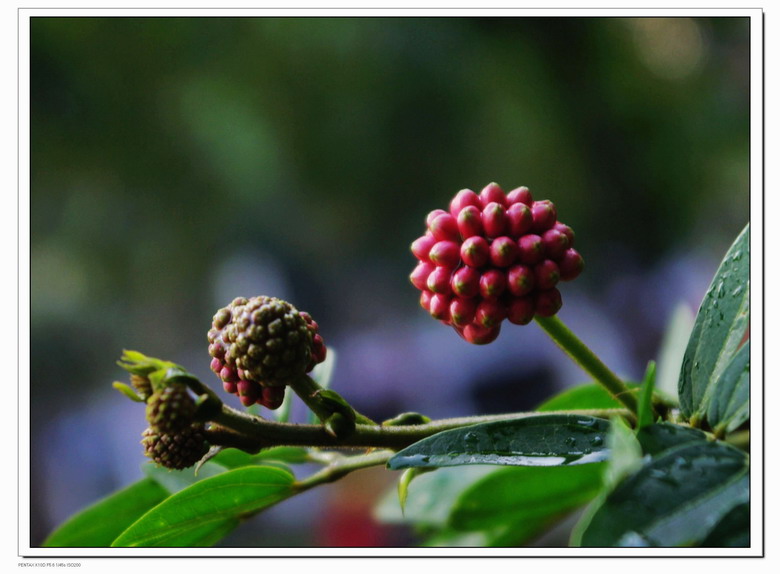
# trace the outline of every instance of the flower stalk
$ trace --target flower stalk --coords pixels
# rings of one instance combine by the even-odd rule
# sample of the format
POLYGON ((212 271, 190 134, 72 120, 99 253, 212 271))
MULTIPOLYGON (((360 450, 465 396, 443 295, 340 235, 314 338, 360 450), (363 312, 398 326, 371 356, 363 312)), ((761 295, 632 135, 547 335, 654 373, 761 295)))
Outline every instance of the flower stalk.
POLYGON ((616 399, 626 406, 633 415, 637 414, 638 407, 636 397, 620 378, 611 371, 586 344, 579 339, 557 316, 543 317, 537 315, 535 319, 537 323, 570 358, 588 373, 616 399))

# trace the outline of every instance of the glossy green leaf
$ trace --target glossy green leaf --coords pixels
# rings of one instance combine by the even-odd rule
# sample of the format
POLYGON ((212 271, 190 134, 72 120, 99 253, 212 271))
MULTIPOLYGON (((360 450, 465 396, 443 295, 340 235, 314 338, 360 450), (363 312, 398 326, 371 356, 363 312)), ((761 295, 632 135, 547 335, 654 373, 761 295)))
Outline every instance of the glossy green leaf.
POLYGON ((695 316, 690 307, 684 303, 679 303, 673 311, 663 336, 657 358, 656 390, 661 393, 671 398, 674 404, 679 404, 678 393, 678 383, 685 350, 693 328, 695 316))
POLYGON ((700 544, 701 547, 750 547, 750 508, 749 501, 736 506, 724 516, 722 520, 713 528, 707 536, 700 544))
POLYGON ((611 455, 604 476, 605 486, 610 489, 617 485, 620 481, 640 468, 642 463, 642 447, 637 437, 622 418, 615 418, 612 422, 607 438, 606 443, 611 455))
POLYGON ((747 456, 742 452, 722 443, 712 442, 696 442, 665 450, 621 483, 609 494, 591 518, 581 540, 582 546, 682 546, 693 545, 703 540, 736 505, 746 502, 749 494, 747 456))
POLYGON ((749 418, 750 350, 750 341, 747 341, 737 352, 729 365, 713 387, 707 411, 707 419, 710 425, 717 431, 723 429, 728 432, 737 428, 749 418))
POLYGON ((635 433, 622 418, 615 417, 612 421, 606 440, 610 456, 603 474, 603 488, 596 498, 587 506, 572 530, 570 537, 570 546, 582 546, 582 538, 593 518, 604 503, 608 494, 626 477, 637 471, 642 465, 642 447, 635 433))
POLYGON ((394 488, 381 499, 374 512, 375 518, 381 522, 393 524, 413 524, 429 527, 443 527, 448 520, 451 508, 458 497, 470 485, 487 475, 496 471, 496 467, 482 466, 469 466, 454 468, 442 468, 417 476, 408 486, 405 507, 403 513, 399 503, 397 490, 394 488))
POLYGON ((545 529, 550 522, 587 503, 597 494, 601 486, 605 463, 585 465, 549 467, 519 467, 505 468, 491 474, 472 485, 461 494, 453 508, 450 518, 450 525, 457 530, 488 530, 503 525, 523 524, 529 527, 521 539, 514 540, 519 545, 545 529))
POLYGON ((175 493, 188 487, 198 481, 212 477, 227 471, 227 467, 221 465, 211 461, 202 465, 196 473, 194 467, 180 470, 173 470, 162 467, 150 462, 142 465, 142 471, 149 477, 165 488, 170 493, 175 493))
POLYGON ((198 482, 171 496, 145 514, 120 535, 111 545, 117 547, 155 547, 188 546, 193 547, 213 545, 238 525, 242 517, 253 514, 285 499, 294 494, 294 475, 279 468, 258 466, 235 469, 198 482))
POLYGON ((586 383, 588 384, 579 385, 563 391, 539 405, 536 410, 541 412, 556 411, 562 411, 580 409, 613 409, 624 408, 624 405, 612 396, 604 387, 597 383, 586 383))
POLYGON ((684 357, 678 386, 681 410, 686 417, 700 419, 706 416, 714 386, 731 361, 745 335, 749 322, 749 266, 750 262, 749 241, 749 224, 731 246, 716 273, 700 307, 684 357))
POLYGON ((442 432, 422 440, 402 450, 389 460, 388 467, 392 470, 414 467, 436 467, 475 464, 489 464, 523 466, 552 466, 591 463, 605 460, 609 454, 603 441, 609 426, 608 421, 594 417, 565 414, 543 414, 533 416, 479 424, 442 432))
POLYGON ((108 547, 116 537, 141 516, 168 497, 170 493, 166 489, 150 478, 145 478, 116 492, 72 516, 47 537, 43 543, 44 547, 108 547))
POLYGON ((655 377, 656 367, 654 362, 650 361, 647 366, 642 385, 641 385, 638 398, 637 427, 639 429, 652 424, 654 420, 653 404, 652 403, 655 386, 655 377))
POLYGON ((701 442, 707 440, 707 435, 700 430, 671 423, 665 422, 661 422, 643 428, 637 434, 637 438, 645 454, 656 455, 667 449, 691 442, 701 442))

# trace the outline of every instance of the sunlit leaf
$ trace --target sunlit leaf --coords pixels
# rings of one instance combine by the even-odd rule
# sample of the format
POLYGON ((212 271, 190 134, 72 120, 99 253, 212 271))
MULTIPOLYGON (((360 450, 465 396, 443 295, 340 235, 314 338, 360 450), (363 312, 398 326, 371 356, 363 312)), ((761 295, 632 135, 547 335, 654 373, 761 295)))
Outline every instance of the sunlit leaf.
POLYGON ((257 466, 235 469, 204 480, 199 481, 171 496, 139 518, 111 544, 116 547, 138 546, 145 547, 211 546, 235 528, 244 516, 250 515, 285 499, 294 494, 294 476, 288 472, 278 468, 257 466))
POLYGON ((75 514, 49 535, 43 543, 44 547, 108 547, 116 537, 141 516, 169 496, 169 491, 150 478, 145 478, 116 492, 75 514))

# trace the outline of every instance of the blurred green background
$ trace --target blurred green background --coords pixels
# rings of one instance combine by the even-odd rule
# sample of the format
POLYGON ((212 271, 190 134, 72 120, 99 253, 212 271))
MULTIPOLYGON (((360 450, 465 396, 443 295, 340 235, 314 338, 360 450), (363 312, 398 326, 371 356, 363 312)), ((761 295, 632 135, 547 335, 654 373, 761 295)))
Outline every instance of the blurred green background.
MULTIPOLYGON (((382 417, 410 408, 441 416, 533 407, 548 391, 585 380, 574 371, 561 371, 561 357, 535 327, 508 327, 495 345, 474 349, 425 315, 407 278, 414 262, 407 246, 423 232, 425 214, 447 204, 456 191, 497 181, 507 189, 527 184, 538 199, 553 199, 562 220, 574 228, 587 271, 574 283, 563 286, 563 318, 627 377, 639 377, 647 360, 655 357, 665 323, 679 301, 694 311, 722 254, 749 218, 749 20, 740 18, 33 18, 30 24, 31 136, 31 256, 32 546, 76 509, 141 476, 143 411, 110 389, 111 380, 126 378, 115 363, 124 347, 181 363, 219 389, 208 368, 205 335, 214 311, 238 295, 280 295, 315 316, 327 343, 339 351, 334 385, 367 414, 382 417), (542 385, 517 392, 518 377, 542 385), (523 348, 537 361, 519 361, 523 348)), ((334 487, 298 503, 293 501, 250 523, 227 545, 387 545, 415 543, 412 534, 376 526, 367 515, 380 487, 366 491, 364 505, 344 519, 346 533, 362 522, 365 539, 339 538, 321 516, 335 513, 344 489, 334 487)))

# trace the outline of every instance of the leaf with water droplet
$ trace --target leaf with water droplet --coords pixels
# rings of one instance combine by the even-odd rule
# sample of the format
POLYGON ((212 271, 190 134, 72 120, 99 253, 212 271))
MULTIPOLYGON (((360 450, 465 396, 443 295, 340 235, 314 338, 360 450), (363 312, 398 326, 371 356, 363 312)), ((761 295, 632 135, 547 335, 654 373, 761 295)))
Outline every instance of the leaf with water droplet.
POLYGON ((747 341, 737 352, 728 366, 723 372, 718 381, 714 384, 707 410, 707 421, 718 433, 731 431, 737 428, 749 418, 750 348, 750 341, 747 341))
POLYGON ((489 464, 523 466, 550 466, 592 463, 604 460, 609 455, 603 439, 609 427, 609 421, 593 417, 565 414, 542 414, 480 424, 441 432, 418 442, 397 453, 387 464, 391 470, 424 466, 430 467, 455 466, 470 464, 489 464))
POLYGON ((664 450, 619 484, 613 491, 606 495, 598 508, 588 517, 589 521, 579 540, 580 545, 603 547, 625 544, 640 537, 648 546, 686 546, 701 543, 733 509, 749 500, 748 461, 746 454, 722 442, 694 442, 664 450))
POLYGON ((681 411, 687 417, 700 420, 709 417, 709 404, 714 395, 720 393, 715 389, 739 348, 749 322, 749 301, 750 228, 749 223, 734 242, 719 266, 700 308, 686 349, 678 385, 681 411))

